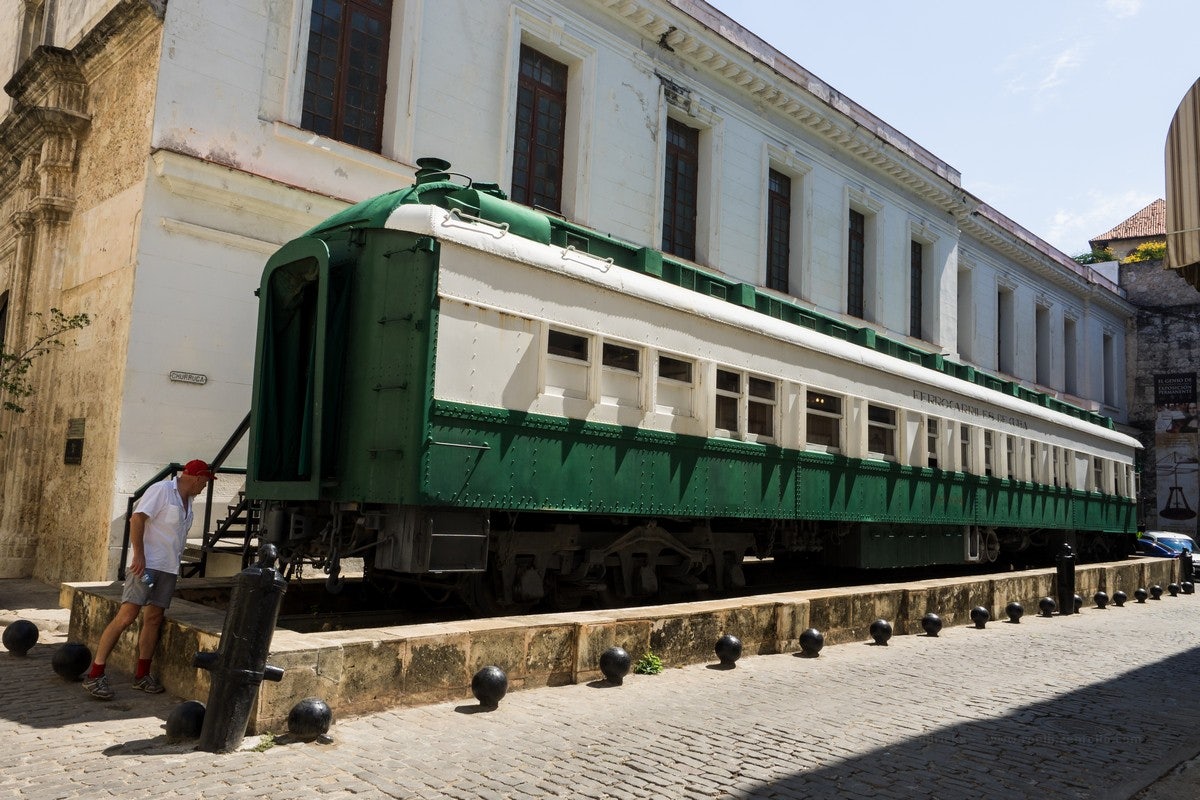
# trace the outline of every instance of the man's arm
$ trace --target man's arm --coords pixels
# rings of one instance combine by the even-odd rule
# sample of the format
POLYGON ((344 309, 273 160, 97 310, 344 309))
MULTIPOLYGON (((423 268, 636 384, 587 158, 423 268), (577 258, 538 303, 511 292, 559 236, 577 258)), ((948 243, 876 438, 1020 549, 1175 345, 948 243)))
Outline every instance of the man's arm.
POLYGON ((142 512, 135 512, 130 518, 130 543, 133 555, 129 570, 135 575, 140 575, 144 573, 146 563, 144 545, 144 539, 145 525, 148 515, 142 512))

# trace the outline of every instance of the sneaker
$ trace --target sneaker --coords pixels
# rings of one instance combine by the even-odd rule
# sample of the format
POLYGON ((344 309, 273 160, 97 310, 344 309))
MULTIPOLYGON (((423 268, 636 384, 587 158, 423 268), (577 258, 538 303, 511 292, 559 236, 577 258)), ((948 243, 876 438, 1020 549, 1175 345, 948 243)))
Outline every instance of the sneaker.
POLYGON ((153 694, 164 692, 164 687, 150 673, 145 676, 134 680, 132 687, 145 692, 153 694))
POLYGON ((85 678, 82 684, 83 688, 87 691, 94 697, 101 700, 109 700, 113 698, 115 694, 109 683, 107 676, 102 674, 94 678, 85 678))

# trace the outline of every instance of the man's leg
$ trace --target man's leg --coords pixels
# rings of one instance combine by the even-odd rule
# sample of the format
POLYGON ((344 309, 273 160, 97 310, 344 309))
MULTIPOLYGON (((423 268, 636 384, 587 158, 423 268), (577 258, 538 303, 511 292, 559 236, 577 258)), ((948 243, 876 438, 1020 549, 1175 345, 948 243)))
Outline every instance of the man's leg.
MULTIPOLYGON (((114 695, 105 674, 107 656, 111 653, 121 635, 136 619, 142 607, 134 602, 123 602, 114 617, 102 632, 92 664, 83 683, 83 687, 96 698, 104 700, 111 699, 114 695)), ((161 624, 161 612, 159 616, 161 624)))
POLYGON ((135 672, 133 687, 151 693, 158 693, 163 691, 163 687, 150 674, 150 663, 157 645, 164 618, 165 609, 155 605, 146 605, 144 609, 138 643, 138 661, 135 672))

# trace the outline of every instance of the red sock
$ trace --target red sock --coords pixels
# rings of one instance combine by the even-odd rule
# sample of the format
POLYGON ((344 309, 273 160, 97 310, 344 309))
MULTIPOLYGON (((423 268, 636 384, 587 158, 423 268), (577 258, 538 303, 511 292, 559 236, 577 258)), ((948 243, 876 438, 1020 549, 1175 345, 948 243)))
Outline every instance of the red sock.
POLYGON ((105 672, 105 664, 97 664, 93 662, 87 675, 87 679, 94 679, 104 674, 105 672))
POLYGON ((150 670, 151 659, 139 659, 136 668, 135 679, 139 679, 149 674, 150 670))

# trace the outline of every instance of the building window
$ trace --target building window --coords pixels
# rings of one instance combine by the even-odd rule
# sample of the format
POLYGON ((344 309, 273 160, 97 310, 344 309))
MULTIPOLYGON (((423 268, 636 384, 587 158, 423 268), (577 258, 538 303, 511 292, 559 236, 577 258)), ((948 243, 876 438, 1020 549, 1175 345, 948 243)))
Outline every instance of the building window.
POLYGON ((957 302, 957 345, 961 357, 966 360, 973 360, 975 351, 975 321, 974 317, 975 303, 973 287, 973 273, 968 269, 960 269, 958 273, 957 302))
POLYGON ((1016 373, 1015 356, 1015 320, 1014 313, 1015 293, 1011 288, 1001 287, 997 294, 997 330, 996 334, 997 352, 997 370, 1012 375, 1016 373))
POLYGON ((9 292, 0 293, 0 351, 4 350, 6 342, 6 338, 9 306, 9 292))
POLYGON ((512 189, 512 199, 517 202, 561 213, 568 70, 567 66, 554 60, 530 47, 522 45, 520 51, 520 66, 518 83, 512 189))
POLYGON ((924 263, 923 246, 921 242, 910 241, 910 292, 909 335, 915 338, 922 338, 923 290, 923 279, 924 263))
POLYGON ((849 212, 848 239, 847 293, 847 313, 853 317, 863 318, 865 314, 865 215, 852 209, 849 212))
POLYGON ((768 184, 768 214, 766 287, 786 293, 789 291, 789 285, 791 202, 791 178, 774 170, 770 170, 768 184))
POLYGON ((1052 378, 1051 371, 1050 308, 1040 304, 1035 307, 1035 378, 1038 384, 1050 387, 1052 378))
POLYGON ((1076 323, 1074 319, 1064 318, 1063 329, 1064 375, 1064 389, 1068 394, 1078 395, 1077 363, 1078 359, 1077 346, 1076 323))
POLYGON ((305 129, 375 152, 381 151, 386 79, 386 70, 393 0, 313 0, 301 126, 305 129))
POLYGON ((807 395, 806 436, 807 443, 824 447, 834 450, 840 448, 840 436, 842 413, 842 397, 813 391, 809 391, 807 395))
POLYGON ((1113 334, 1104 333, 1102 342, 1103 372, 1102 376, 1103 386, 1103 401, 1105 405, 1112 406, 1117 405, 1117 368, 1115 342, 1113 334))
POLYGON ((699 131, 669 118, 667 124, 666 166, 664 187, 663 240, 662 247, 664 251, 683 258, 694 260, 696 252, 696 225, 698 210, 699 144, 699 131))
POLYGON ((18 67, 26 61, 37 47, 51 43, 50 24, 54 18, 54 11, 53 0, 26 0, 21 25, 21 37, 19 42, 18 59, 17 63, 18 67))
POLYGON ((939 447, 939 420, 932 418, 928 418, 926 425, 927 429, 926 433, 927 437, 927 463, 930 468, 938 469, 939 461, 938 455, 939 447))
POLYGON ((896 410, 872 404, 868 406, 868 413, 867 448, 869 453, 882 456, 886 458, 894 458, 896 454, 896 410))

